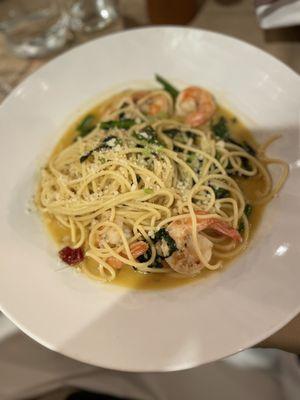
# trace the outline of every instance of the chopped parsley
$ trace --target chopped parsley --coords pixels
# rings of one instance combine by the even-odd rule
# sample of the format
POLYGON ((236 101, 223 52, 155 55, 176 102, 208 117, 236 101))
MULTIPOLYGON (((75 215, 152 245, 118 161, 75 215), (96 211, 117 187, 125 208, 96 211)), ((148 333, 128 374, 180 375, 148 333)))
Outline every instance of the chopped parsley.
POLYGON ((150 188, 145 188, 144 191, 145 194, 153 194, 154 192, 154 190, 150 188))

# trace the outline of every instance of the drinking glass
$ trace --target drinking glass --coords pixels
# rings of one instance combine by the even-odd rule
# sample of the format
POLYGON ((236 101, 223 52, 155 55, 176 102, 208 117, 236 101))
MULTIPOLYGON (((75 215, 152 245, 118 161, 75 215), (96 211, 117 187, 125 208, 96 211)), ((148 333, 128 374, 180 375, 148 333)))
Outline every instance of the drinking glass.
POLYGON ((64 9, 62 0, 53 0, 49 1, 45 0, 5 0, 0 2, 0 13, 2 21, 0 21, 0 27, 5 36, 9 48, 17 55, 21 57, 41 57, 62 49, 70 38, 68 23, 68 16, 64 9))
POLYGON ((115 21, 118 16, 116 6, 116 1, 112 0, 69 0, 69 10, 70 26, 73 31, 79 32, 90 33, 95 32, 104 28, 110 24, 115 21))

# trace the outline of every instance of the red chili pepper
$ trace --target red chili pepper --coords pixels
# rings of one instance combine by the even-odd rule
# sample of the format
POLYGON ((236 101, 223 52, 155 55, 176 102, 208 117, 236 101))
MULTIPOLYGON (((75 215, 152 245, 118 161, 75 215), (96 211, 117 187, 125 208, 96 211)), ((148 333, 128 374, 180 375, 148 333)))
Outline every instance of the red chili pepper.
POLYGON ((82 248, 78 248, 74 249, 68 246, 59 251, 59 253, 58 253, 62 261, 68 264, 69 265, 75 265, 83 261, 84 257, 83 251, 82 248))

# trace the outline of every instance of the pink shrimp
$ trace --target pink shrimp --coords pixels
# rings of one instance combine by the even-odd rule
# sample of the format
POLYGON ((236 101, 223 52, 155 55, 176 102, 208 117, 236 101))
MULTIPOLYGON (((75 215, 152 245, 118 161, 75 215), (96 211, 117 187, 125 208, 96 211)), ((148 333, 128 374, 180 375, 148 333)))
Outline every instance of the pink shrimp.
POLYGON ((139 90, 141 91, 137 91, 132 94, 131 97, 134 103, 136 103, 144 97, 150 93, 150 90, 139 90))
MULTIPOLYGON (((197 255, 192 238, 192 222, 190 217, 185 217, 185 218, 173 221, 166 229, 175 242, 178 249, 169 257, 166 260, 171 268, 177 272, 187 275, 194 275, 200 272, 203 266, 197 255)), ((206 262, 209 262, 212 252, 213 243, 204 236, 199 233, 208 228, 210 228, 237 241, 243 241, 238 231, 227 224, 227 223, 216 218, 197 218, 197 237, 198 245, 206 262)), ((200 215, 206 214, 205 212, 197 211, 196 214, 200 215)))
MULTIPOLYGON (((135 259, 147 252, 147 251, 149 247, 147 243, 143 241, 140 241, 133 243, 129 246, 133 257, 135 259)), ((107 260, 108 264, 112 266, 112 267, 116 269, 120 269, 123 267, 124 263, 116 258, 114 257, 109 257, 107 260)), ((126 257, 126 256, 123 251, 120 256, 126 257)))
POLYGON ((185 89, 181 92, 177 98, 176 103, 176 111, 177 115, 183 117, 185 122, 192 127, 196 127, 202 125, 211 119, 216 110, 216 104, 213 97, 209 92, 202 88, 194 86, 192 86, 185 89))
POLYGON ((137 105, 142 113, 151 116, 155 116, 159 114, 170 114, 173 109, 173 101, 171 97, 168 93, 161 91, 155 91, 157 90, 152 91, 137 91, 132 94, 132 99, 137 105))

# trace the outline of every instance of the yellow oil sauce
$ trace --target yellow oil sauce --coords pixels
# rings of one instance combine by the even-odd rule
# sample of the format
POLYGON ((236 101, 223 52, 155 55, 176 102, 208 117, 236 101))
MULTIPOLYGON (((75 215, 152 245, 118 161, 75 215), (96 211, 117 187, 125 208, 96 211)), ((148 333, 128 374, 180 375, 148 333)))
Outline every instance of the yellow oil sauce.
MULTIPOLYGON (((231 263, 232 259, 227 259, 222 269, 217 271, 203 270, 198 276, 190 278, 182 277, 178 274, 169 274, 161 273, 145 274, 135 271, 129 267, 123 267, 117 274, 117 278, 110 283, 115 285, 138 289, 146 289, 148 290, 173 288, 182 285, 188 284, 205 278, 212 274, 219 273, 231 263)), ((248 129, 229 111, 222 107, 218 107, 215 117, 217 119, 222 116, 226 118, 232 137, 238 141, 245 141, 255 148, 257 147, 257 143, 248 129)), ((54 218, 48 215, 45 218, 46 225, 51 235, 60 248, 70 244, 69 230, 63 226, 54 218)), ((246 200, 250 202, 256 198, 255 194, 263 189, 264 183, 261 178, 253 177, 249 179, 239 178, 238 183, 244 194, 246 200)), ((81 118, 71 125, 58 143, 53 152, 51 158, 55 156, 72 143, 78 134, 76 128, 81 118)), ((254 207, 251 215, 249 219, 250 225, 250 241, 261 219, 264 207, 265 206, 259 205, 254 207)), ((95 115, 100 121, 101 117, 113 101, 117 101, 119 97, 125 95, 123 92, 94 107, 89 113, 95 115)), ((97 277, 97 265, 93 260, 89 259, 85 261, 86 269, 90 277, 97 277)))

